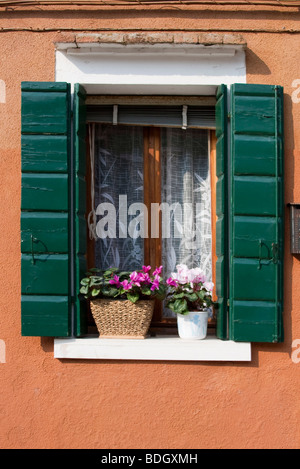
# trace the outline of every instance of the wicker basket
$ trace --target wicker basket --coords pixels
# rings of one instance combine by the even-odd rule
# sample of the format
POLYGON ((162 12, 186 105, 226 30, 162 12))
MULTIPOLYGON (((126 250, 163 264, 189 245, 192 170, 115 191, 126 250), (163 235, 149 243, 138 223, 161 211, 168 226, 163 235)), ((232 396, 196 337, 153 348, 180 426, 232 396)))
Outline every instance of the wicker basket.
POLYGON ((98 299, 90 301, 91 311, 101 338, 133 338, 142 339, 146 337, 152 319, 154 307, 154 300, 141 300, 136 303, 135 304, 128 300, 98 299))

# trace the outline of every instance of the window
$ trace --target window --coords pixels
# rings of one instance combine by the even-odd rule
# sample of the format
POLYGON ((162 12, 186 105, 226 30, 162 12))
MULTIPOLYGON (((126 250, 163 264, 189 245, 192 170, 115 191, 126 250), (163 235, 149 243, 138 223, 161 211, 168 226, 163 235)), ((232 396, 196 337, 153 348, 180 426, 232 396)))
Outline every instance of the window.
MULTIPOLYGON (((283 244, 283 89, 277 86, 241 84, 230 87, 231 100, 227 102, 227 86, 219 86, 216 96, 216 291, 218 299, 217 320, 217 336, 222 339, 231 339, 237 341, 254 341, 277 342, 283 340, 282 324, 283 244)), ((78 294, 79 281, 86 269, 86 202, 84 198, 86 191, 85 135, 86 117, 85 91, 80 85, 75 88, 73 110, 73 131, 71 131, 71 99, 69 84, 57 83, 22 83, 22 213, 21 217, 22 241, 22 335, 79 336, 84 332, 84 303, 78 294)))
MULTIPOLYGON (((164 274, 168 276, 175 271, 177 263, 186 264, 191 268, 200 266, 205 273, 208 280, 212 280, 211 186, 210 155, 214 133, 215 123, 215 105, 203 106, 203 99, 181 98, 183 105, 161 105, 162 97, 143 97, 139 101, 151 101, 151 105, 143 105, 136 99, 137 105, 99 105, 94 102, 108 101, 108 97, 87 97, 87 117, 88 125, 90 170, 87 194, 90 211, 88 218, 89 229, 88 268, 97 267, 103 270, 113 266, 126 270, 139 270, 143 264, 155 266, 162 265, 164 274)), ((153 324, 162 326, 175 325, 174 314, 156 301, 153 324)), ((115 97, 112 102, 124 101, 124 97, 115 97)), ((215 104, 215 97, 205 99, 204 103, 210 101, 215 104)), ((168 98, 171 103, 180 99, 168 98)), ((134 98, 130 97, 125 100, 129 102, 134 98)))

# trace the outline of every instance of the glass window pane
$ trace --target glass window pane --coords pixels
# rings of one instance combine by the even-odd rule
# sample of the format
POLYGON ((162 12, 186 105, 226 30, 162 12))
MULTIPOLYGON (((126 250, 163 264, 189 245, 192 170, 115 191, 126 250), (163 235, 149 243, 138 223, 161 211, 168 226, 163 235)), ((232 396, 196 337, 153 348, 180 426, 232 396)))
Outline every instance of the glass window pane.
POLYGON ((143 128, 133 126, 117 126, 102 124, 97 124, 95 135, 95 203, 97 218, 97 239, 95 243, 95 261, 96 267, 103 269, 114 267, 131 270, 140 269, 144 259, 143 246, 143 239, 140 234, 143 227, 138 206, 131 204, 143 203, 144 194, 143 185, 143 128), (132 215, 126 213, 130 207, 134 209, 132 215))

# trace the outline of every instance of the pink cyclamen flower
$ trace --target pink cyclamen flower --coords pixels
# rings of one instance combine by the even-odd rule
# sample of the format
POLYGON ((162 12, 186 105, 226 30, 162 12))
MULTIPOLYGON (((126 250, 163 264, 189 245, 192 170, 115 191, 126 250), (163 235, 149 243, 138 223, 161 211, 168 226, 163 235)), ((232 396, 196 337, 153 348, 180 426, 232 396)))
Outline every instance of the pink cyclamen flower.
POLYGON ((147 284, 151 283, 151 281, 150 277, 148 273, 141 273, 140 276, 140 281, 142 281, 142 282, 147 284))
POLYGON ((142 269, 144 273, 148 273, 151 269, 151 268, 150 264, 149 266, 142 266, 142 269))
POLYGON ((135 271, 130 274, 130 280, 135 283, 136 286, 140 287, 141 285, 140 286, 140 281, 144 280, 143 279, 143 274, 139 273, 135 271))
POLYGON ((159 278, 155 278, 152 283, 152 286, 150 288, 151 291, 153 291, 157 289, 159 289, 159 278))
POLYGON ((114 275, 113 279, 112 279, 108 282, 112 285, 116 285, 118 288, 120 285, 119 277, 116 275, 114 275))
POLYGON ((125 280, 121 282, 122 287, 123 285, 124 290, 128 290, 132 288, 132 283, 130 282, 127 281, 129 280, 125 280))
POLYGON ((214 283, 207 281, 203 283, 203 287, 207 290, 212 291, 214 287, 214 283))
POLYGON ((173 286, 176 287, 177 285, 177 284, 176 280, 175 280, 171 277, 167 279, 166 282, 169 286, 173 286))
POLYGON ((153 273, 154 276, 160 275, 162 271, 163 266, 161 264, 161 266, 155 269, 153 273))

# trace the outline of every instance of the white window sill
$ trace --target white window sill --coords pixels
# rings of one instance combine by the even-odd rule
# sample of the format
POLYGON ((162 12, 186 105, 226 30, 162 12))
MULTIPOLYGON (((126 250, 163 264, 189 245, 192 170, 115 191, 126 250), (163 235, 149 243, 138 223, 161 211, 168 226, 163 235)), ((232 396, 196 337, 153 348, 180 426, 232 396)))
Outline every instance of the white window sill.
POLYGON ((239 343, 231 341, 223 341, 216 338, 208 336, 205 340, 183 340, 178 337, 168 336, 161 336, 159 337, 151 337, 144 339, 110 339, 89 337, 77 339, 70 338, 62 339, 55 339, 54 344, 54 358, 61 359, 86 359, 139 360, 182 361, 222 361, 247 362, 251 361, 251 343, 239 343))

